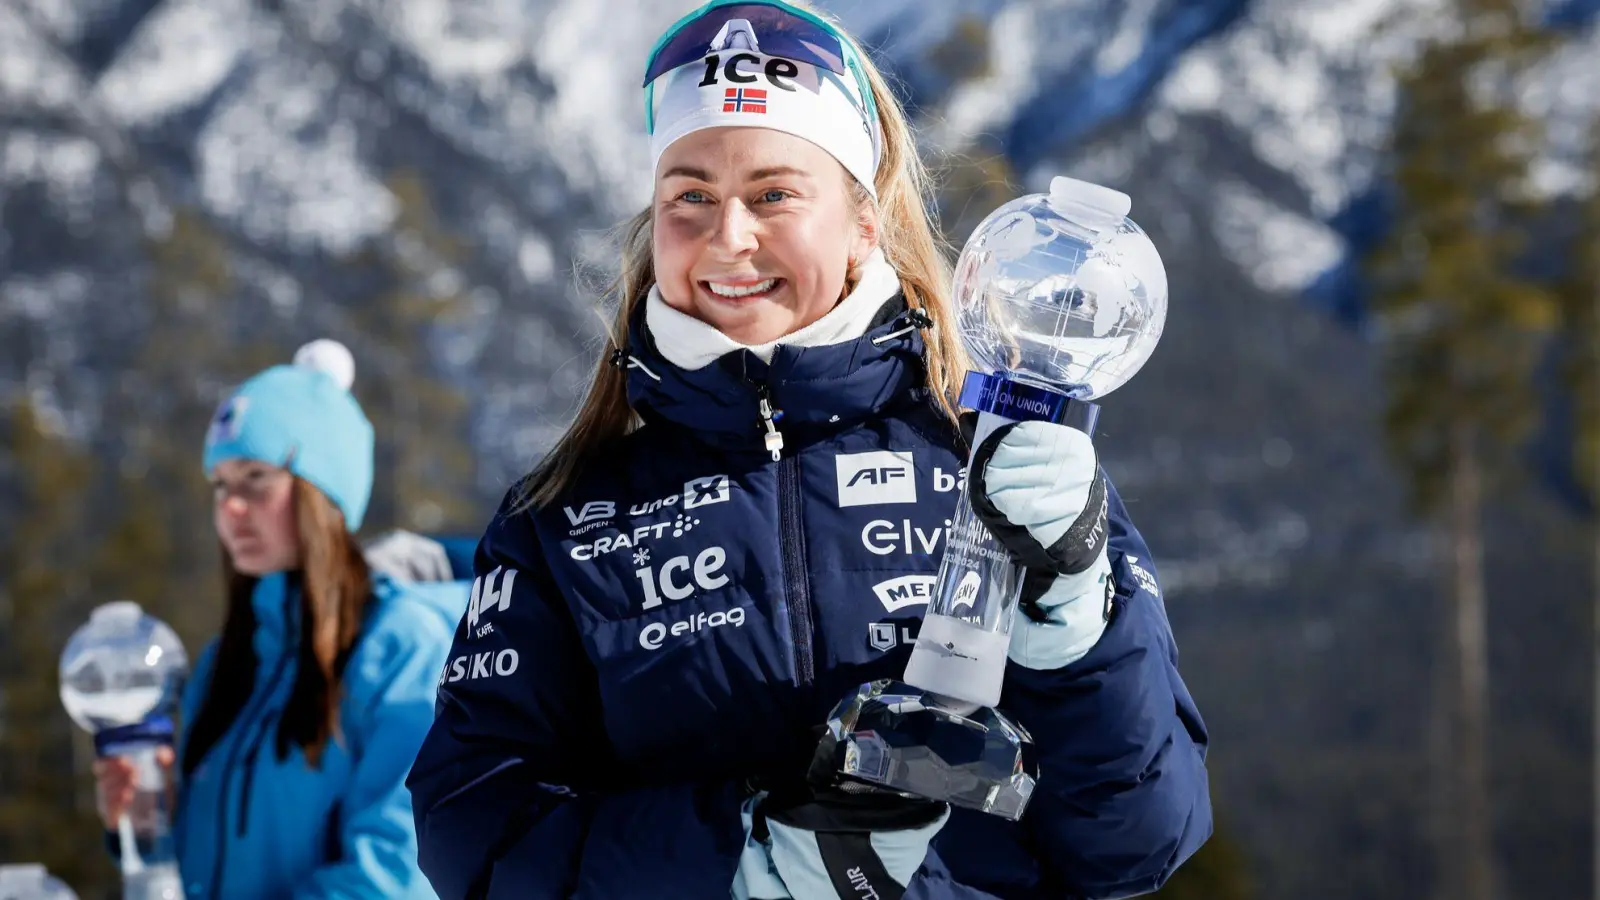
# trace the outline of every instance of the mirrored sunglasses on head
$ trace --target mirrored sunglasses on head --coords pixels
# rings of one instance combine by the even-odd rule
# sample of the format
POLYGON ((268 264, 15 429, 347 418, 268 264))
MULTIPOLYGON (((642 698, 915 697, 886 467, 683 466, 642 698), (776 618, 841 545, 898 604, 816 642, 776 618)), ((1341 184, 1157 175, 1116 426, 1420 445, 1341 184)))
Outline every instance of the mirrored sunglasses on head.
POLYGON ((777 0, 713 0, 672 25, 653 47, 645 72, 647 130, 653 133, 655 125, 653 86, 658 78, 683 66, 702 63, 710 56, 725 51, 746 51, 805 63, 842 77, 848 75, 854 80, 859 106, 877 143, 877 110, 871 87, 853 45, 829 22, 810 12, 777 0))
POLYGON ((657 43, 651 53, 643 82, 647 86, 665 73, 692 63, 699 63, 708 55, 723 49, 736 50, 743 49, 805 63, 843 75, 849 72, 846 56, 848 45, 830 25, 811 13, 771 0, 715 0, 674 24, 657 43), (738 35, 727 35, 728 25, 740 21, 749 29, 740 28, 738 35), (730 47, 718 46, 718 37, 732 40, 730 47), (744 39, 752 39, 756 46, 740 46, 744 39))

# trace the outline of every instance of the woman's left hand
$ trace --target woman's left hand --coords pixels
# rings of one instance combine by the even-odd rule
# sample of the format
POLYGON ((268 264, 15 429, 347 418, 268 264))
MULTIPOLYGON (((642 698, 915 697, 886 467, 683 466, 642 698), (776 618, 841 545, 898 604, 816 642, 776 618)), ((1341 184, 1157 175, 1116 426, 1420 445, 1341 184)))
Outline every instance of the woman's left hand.
POLYGON ((754 837, 768 845, 771 865, 792 898, 856 898, 868 896, 896 899, 904 895, 927 855, 929 844, 950 816, 948 804, 863 786, 860 791, 846 791, 839 787, 797 782, 779 786, 761 800, 756 809, 754 837))
POLYGON ((1090 436, 1077 429, 1045 422, 1031 421, 1003 425, 984 438, 971 458, 971 499, 975 513, 1027 569, 1020 606, 1025 615, 1014 624, 1009 656, 1017 663, 1034 669, 1055 669, 1078 660, 1093 647, 1109 623, 1114 588, 1108 556, 1108 488, 1090 436))

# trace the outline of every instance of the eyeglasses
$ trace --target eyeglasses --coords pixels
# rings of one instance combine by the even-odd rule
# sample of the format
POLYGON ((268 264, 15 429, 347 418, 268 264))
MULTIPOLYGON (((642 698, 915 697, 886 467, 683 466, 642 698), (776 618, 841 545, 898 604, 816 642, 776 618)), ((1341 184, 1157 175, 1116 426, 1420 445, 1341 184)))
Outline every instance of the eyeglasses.
POLYGON ((647 64, 644 80, 647 132, 654 134, 655 114, 652 86, 659 77, 683 66, 700 62, 713 53, 712 44, 731 20, 743 20, 751 26, 763 55, 798 61, 854 79, 861 104, 860 109, 873 136, 875 150, 878 143, 878 114, 866 70, 854 45, 831 24, 815 14, 778 0, 713 0, 674 23, 654 45, 647 64))
POLYGON ((241 478, 231 482, 215 475, 211 479, 214 501, 219 503, 226 502, 229 498, 237 497, 250 505, 257 505, 281 490, 284 483, 293 477, 287 468, 254 468, 241 478))

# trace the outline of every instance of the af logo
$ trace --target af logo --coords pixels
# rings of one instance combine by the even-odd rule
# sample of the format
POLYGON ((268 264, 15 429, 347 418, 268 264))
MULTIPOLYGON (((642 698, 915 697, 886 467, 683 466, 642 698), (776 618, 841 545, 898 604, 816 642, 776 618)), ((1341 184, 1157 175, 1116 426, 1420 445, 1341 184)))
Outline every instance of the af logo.
POLYGON ((913 453, 909 451, 873 451, 862 453, 836 455, 836 471, 838 491, 838 504, 841 508, 868 505, 917 503, 917 497, 914 473, 913 453))

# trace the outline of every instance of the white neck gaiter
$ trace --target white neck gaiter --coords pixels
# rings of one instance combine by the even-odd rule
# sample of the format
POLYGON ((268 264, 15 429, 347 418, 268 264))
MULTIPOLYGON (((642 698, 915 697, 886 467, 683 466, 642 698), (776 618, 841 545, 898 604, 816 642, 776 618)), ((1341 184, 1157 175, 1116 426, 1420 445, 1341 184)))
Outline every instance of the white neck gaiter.
POLYGON ((861 268, 860 280, 854 290, 823 317, 799 330, 771 342, 758 345, 741 345, 713 327, 667 305, 656 287, 652 286, 646 302, 646 324, 662 357, 679 368, 690 371, 702 368, 730 352, 746 348, 769 363, 778 344, 807 347, 835 344, 861 337, 883 305, 901 289, 898 275, 879 249, 875 249, 861 268))

